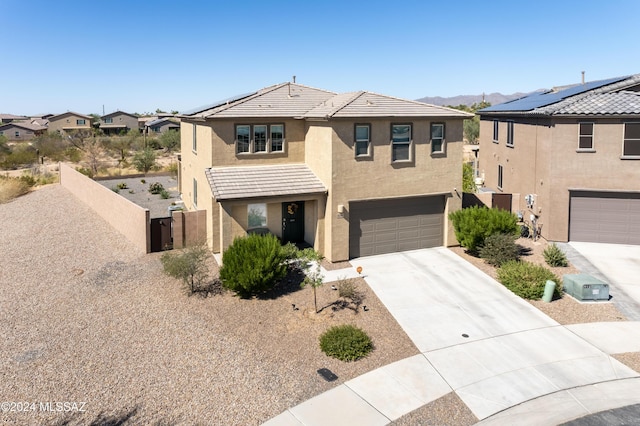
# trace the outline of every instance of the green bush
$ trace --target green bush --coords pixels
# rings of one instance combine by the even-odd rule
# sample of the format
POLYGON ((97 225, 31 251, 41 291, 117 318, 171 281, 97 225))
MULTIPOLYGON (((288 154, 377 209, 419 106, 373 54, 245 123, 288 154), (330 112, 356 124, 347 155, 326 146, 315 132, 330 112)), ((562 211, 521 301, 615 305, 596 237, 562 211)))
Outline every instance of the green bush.
POLYGON ((453 212, 448 216, 453 224, 456 237, 460 244, 467 249, 473 254, 477 254, 479 248, 484 245, 485 239, 489 236, 497 233, 517 235, 520 230, 517 224, 518 219, 513 213, 500 209, 491 209, 484 207, 474 206, 453 212))
POLYGON ((338 359, 342 361, 355 361, 368 355, 373 348, 372 342, 368 335, 363 330, 351 325, 343 325, 341 326, 335 326, 330 328, 320 336, 320 349, 327 355, 338 359))
POLYGON ((160 191, 160 197, 163 199, 168 199, 170 198, 170 194, 167 190, 163 189, 164 190, 160 191))
POLYGON ((162 184, 158 182, 154 182, 149 185, 149 192, 152 194, 160 194, 163 190, 164 192, 164 188, 162 184))
POLYGON ((94 175, 93 171, 89 168, 81 167, 79 167, 75 170, 82 174, 90 178, 93 178, 94 176, 94 175))
POLYGON ((495 266, 500 266, 504 263, 511 260, 519 260, 520 248, 515 242, 516 236, 512 234, 498 234, 500 233, 491 235, 485 239, 483 246, 479 248, 479 256, 485 260, 488 263, 495 266))
POLYGON ((233 291, 241 297, 246 298, 269 290, 285 276, 287 271, 286 254, 279 242, 278 238, 271 234, 260 235, 256 234, 250 234, 244 237, 237 237, 223 255, 223 265, 220 270, 220 278, 224 287, 233 291))
POLYGON ((543 251, 543 255, 546 263, 550 266, 555 267, 564 267, 568 266, 568 261, 563 251, 554 243, 552 243, 543 251))
POLYGON ((127 183, 123 182, 117 184, 118 189, 128 189, 127 183))
POLYGON ((547 280, 552 280, 557 284, 554 293, 554 297, 559 297, 561 293, 562 283, 558 277, 545 267, 528 262, 514 261, 508 261, 501 266, 497 272, 498 280, 506 287, 517 295, 523 298, 532 300, 539 299, 543 296, 547 280))
POLYGON ((30 187, 32 187, 36 185, 37 181, 32 175, 28 174, 24 174, 19 177, 19 180, 23 182, 30 187))

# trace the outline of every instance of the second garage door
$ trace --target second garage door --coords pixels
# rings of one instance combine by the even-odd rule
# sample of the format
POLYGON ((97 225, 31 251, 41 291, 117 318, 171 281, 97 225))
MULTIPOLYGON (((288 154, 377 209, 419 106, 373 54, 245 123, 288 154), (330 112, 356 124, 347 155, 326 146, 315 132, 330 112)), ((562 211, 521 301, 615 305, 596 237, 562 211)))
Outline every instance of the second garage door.
POLYGON ((444 196, 430 196, 413 198, 356 202, 350 203, 350 258, 439 246, 443 245, 444 219, 444 196))
POLYGON ((626 244, 640 244, 640 193, 608 193, 580 191, 571 193, 570 206, 570 223, 569 240, 574 241, 626 244))

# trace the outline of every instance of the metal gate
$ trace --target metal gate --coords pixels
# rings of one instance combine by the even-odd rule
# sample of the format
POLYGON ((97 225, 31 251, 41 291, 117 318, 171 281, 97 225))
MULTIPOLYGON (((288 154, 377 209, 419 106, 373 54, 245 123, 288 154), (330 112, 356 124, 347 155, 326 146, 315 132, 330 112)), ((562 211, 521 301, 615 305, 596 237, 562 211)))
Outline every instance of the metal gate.
POLYGON ((172 221, 171 217, 167 217, 163 218, 154 218, 150 220, 150 240, 151 252, 159 252, 165 250, 169 250, 173 248, 171 226, 172 221))

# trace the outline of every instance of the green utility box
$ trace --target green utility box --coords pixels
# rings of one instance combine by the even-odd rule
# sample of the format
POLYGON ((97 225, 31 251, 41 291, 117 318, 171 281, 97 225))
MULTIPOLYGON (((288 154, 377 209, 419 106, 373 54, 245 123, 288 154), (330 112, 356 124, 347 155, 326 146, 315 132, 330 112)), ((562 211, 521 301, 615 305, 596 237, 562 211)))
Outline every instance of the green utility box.
POLYGON ((578 300, 609 300, 609 285, 598 279, 586 274, 567 274, 563 276, 563 290, 578 300))

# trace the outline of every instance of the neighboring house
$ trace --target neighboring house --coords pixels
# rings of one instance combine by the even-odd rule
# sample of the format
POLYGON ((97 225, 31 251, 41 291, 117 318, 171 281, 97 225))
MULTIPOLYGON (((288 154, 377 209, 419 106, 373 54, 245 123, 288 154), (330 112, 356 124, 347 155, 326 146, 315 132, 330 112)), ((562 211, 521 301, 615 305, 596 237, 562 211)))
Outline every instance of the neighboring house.
POLYGON ((293 83, 283 83, 182 114, 180 181, 182 195, 186 208, 206 210, 208 242, 214 252, 222 252, 235 238, 253 230, 268 230, 285 241, 310 244, 333 263, 355 257, 458 243, 446 216, 461 206, 463 120, 472 116, 460 111, 363 91, 338 94, 293 83))
POLYGON ((14 121, 26 120, 27 118, 28 117, 22 116, 18 116, 10 114, 0 114, 0 124, 5 124, 14 121))
POLYGON ((535 93, 523 98, 480 110, 480 163, 485 179, 485 185, 499 192, 516 194, 514 210, 522 211, 525 220, 534 219, 542 228, 542 236, 548 240, 559 241, 580 241, 640 244, 640 74, 590 82, 535 93))
POLYGON ((27 121, 13 121, 6 124, 0 125, 0 135, 6 137, 8 141, 29 141, 33 139, 37 136, 47 131, 47 127, 43 126, 27 121))
POLYGON ((67 112, 49 117, 48 131, 53 132, 58 132, 64 134, 76 131, 87 130, 92 130, 91 121, 92 117, 74 112, 67 112))
POLYGON ((159 119, 152 120, 145 123, 145 133, 150 134, 154 134, 159 135, 166 132, 166 131, 173 130, 177 131, 180 130, 180 123, 177 119, 163 118, 157 118, 159 119))
POLYGON ((102 116, 100 120, 99 127, 105 135, 113 135, 124 134, 133 129, 139 130, 138 121, 138 116, 121 111, 117 111, 112 113, 102 116))

